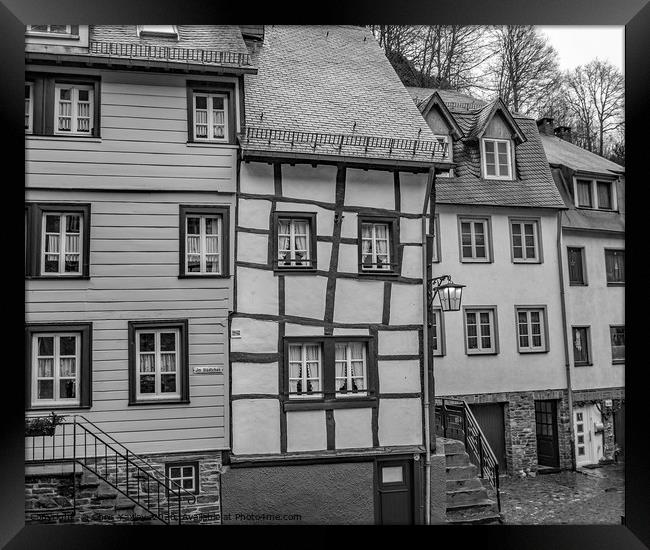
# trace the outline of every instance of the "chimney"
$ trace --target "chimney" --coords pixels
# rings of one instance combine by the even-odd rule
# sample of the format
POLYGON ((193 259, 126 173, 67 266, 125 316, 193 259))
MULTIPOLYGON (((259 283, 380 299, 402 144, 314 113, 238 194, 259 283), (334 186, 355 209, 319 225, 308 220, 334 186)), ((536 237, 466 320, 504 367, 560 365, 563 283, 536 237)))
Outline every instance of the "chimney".
POLYGON ((572 134, 570 126, 559 126, 554 129, 554 134, 561 139, 572 143, 572 134))
POLYGON ((553 131, 553 127, 554 119, 551 117, 544 117, 537 120, 537 124, 540 135, 541 134, 552 136, 554 135, 553 131))

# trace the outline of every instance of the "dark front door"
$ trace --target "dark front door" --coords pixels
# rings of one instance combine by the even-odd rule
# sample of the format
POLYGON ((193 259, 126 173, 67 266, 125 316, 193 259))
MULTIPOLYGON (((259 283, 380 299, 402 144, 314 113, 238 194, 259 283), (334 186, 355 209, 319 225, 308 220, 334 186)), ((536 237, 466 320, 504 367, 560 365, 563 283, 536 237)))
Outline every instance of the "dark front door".
POLYGON ((559 467, 559 452, 557 426, 557 402, 553 400, 541 400, 535 402, 535 412, 537 443, 538 465, 554 467, 559 467))
POLYGON ((413 477, 412 460, 392 460, 377 460, 376 464, 377 472, 377 509, 379 523, 383 525, 409 525, 414 523, 413 494, 413 477))
POLYGON ((506 473, 505 435, 504 422, 503 404, 499 403, 492 403, 488 404, 471 404, 470 407, 479 425, 496 457, 499 464, 500 473, 506 473))

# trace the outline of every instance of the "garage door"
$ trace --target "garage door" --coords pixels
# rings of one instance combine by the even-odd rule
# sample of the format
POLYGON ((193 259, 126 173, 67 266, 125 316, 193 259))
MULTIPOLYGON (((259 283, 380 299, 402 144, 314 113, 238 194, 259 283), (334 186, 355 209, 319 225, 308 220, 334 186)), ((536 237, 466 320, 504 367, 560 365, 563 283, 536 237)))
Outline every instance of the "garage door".
POLYGON ((470 407, 477 421, 496 457, 499 463, 500 473, 506 473, 505 439, 504 420, 503 404, 499 403, 493 403, 489 404, 470 404, 470 407))

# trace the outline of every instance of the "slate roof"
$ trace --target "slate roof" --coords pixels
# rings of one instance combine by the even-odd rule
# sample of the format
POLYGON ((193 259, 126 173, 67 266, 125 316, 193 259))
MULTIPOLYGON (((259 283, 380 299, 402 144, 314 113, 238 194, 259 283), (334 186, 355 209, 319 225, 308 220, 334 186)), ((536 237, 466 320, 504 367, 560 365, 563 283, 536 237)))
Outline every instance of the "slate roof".
POLYGON ((416 161, 424 165, 443 158, 440 153, 426 149, 436 142, 432 133, 370 31, 366 28, 350 26, 300 26, 266 25, 263 45, 253 52, 254 60, 258 67, 258 74, 245 76, 245 102, 246 128, 240 139, 244 153, 262 153, 316 155, 397 161, 416 161), (292 139, 293 132, 300 132, 301 139, 292 139), (331 136, 321 140, 316 134, 331 136))
MULTIPOLYGON (((455 141, 453 146, 454 178, 436 178, 436 200, 441 203, 504 206, 554 208, 562 209, 566 207, 553 180, 540 138, 535 120, 515 113, 511 114, 527 140, 515 147, 516 180, 488 180, 481 178, 481 163, 478 139, 465 138, 455 141)), ((466 136, 473 136, 476 128, 485 124, 485 117, 491 110, 495 102, 487 102, 475 99, 468 95, 448 90, 409 88, 408 92, 421 109, 433 92, 437 91, 462 129, 466 136)))
POLYGON ((624 173, 625 168, 613 162, 556 136, 552 136, 541 134, 542 143, 544 147, 547 158, 550 164, 567 166, 573 170, 600 173, 611 175, 624 173))

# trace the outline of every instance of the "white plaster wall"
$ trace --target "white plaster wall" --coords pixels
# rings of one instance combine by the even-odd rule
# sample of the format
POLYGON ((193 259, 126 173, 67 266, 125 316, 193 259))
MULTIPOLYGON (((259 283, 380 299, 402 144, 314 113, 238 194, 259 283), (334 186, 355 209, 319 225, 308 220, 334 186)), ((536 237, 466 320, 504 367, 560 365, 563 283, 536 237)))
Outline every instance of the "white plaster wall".
POLYGON ((566 384, 556 237, 556 212, 539 209, 475 208, 464 206, 438 205, 439 214, 442 262, 433 264, 433 276, 450 274, 455 282, 467 285, 463 293, 462 306, 497 305, 498 355, 465 355, 463 312, 448 312, 444 317, 446 352, 444 357, 435 356, 434 367, 437 395, 466 394, 565 388, 566 384), (494 263, 461 263, 459 259, 457 215, 491 215, 494 263), (549 352, 521 355, 517 350, 515 316, 515 305, 547 305, 549 352), (540 217, 543 253, 543 264, 513 264, 511 260, 508 216, 540 217))
POLYGON ((295 323, 286 323, 285 328, 285 336, 320 336, 324 334, 324 328, 315 326, 294 324, 295 323))
POLYGON ((268 236, 260 234, 238 232, 237 237, 238 241, 237 245, 237 257, 238 261, 262 264, 267 264, 268 260, 268 236))
POLYGON ((427 179, 427 174, 412 174, 401 172, 400 177, 401 205, 401 211, 406 213, 421 214, 423 210, 427 179))
POLYGON ((303 451, 326 450, 327 446, 326 419, 324 410, 317 411, 295 411, 287 412, 287 452, 303 451))
POLYGON ((317 242, 317 269, 319 270, 328 271, 330 266, 332 246, 332 244, 328 242, 317 242))
POLYGON ((245 363, 233 362, 231 374, 232 382, 232 395, 245 394, 278 394, 278 363, 245 363))
POLYGON ((421 219, 406 218, 402 217, 400 220, 400 241, 403 243, 421 243, 422 241, 421 235, 422 229, 422 224, 421 219))
POLYGON ((230 352, 249 352, 253 350, 256 352, 266 352, 271 353, 277 351, 278 331, 278 326, 276 322, 239 317, 233 317, 231 324, 231 330, 240 330, 241 338, 230 338, 230 352))
POLYGON ((383 172, 371 170, 348 169, 346 175, 345 202, 346 206, 355 206, 375 208, 379 208, 395 210, 394 187, 394 175, 390 172, 383 172))
POLYGON ((368 328, 333 328, 333 336, 346 335, 369 335, 370 331, 368 328))
POLYGON ((287 275, 285 277, 285 312, 287 315, 313 318, 323 320, 325 311, 325 301, 327 282, 327 278, 322 276, 312 275, 287 275))
POLYGON ((391 360, 387 361, 379 360, 378 363, 379 381, 380 393, 415 393, 421 391, 420 368, 420 360, 403 360, 397 361, 391 360))
POLYGON ((252 268, 237 267, 237 312, 250 313, 272 314, 277 315, 278 311, 278 282, 272 271, 252 268))
POLYGON ((270 200, 258 199, 246 199, 240 198, 238 202, 239 213, 238 216, 238 225, 242 227, 262 229, 269 229, 269 225, 271 205, 270 200))
POLYGON ((422 278, 422 248, 417 246, 403 246, 402 267, 401 276, 413 278, 422 278))
POLYGON ((372 408, 355 408, 353 409, 338 409, 334 410, 335 431, 335 449, 359 448, 372 447, 372 408))
POLYGON ((240 168, 240 188, 242 193, 274 195, 274 172, 273 165, 256 162, 250 163, 241 163, 240 168))
POLYGON ((232 402, 233 444, 233 454, 271 454, 280 452, 280 416, 279 401, 275 399, 241 399, 232 402))
POLYGON ((337 168, 333 166, 320 165, 316 167, 304 164, 298 164, 294 166, 282 164, 282 186, 283 196, 294 198, 307 198, 317 201, 335 203, 335 189, 337 168))
POLYGON ((359 270, 358 265, 358 245, 339 244, 338 267, 338 272, 351 273, 357 274, 359 270))
POLYGON ((355 212, 343 212, 342 224, 341 229, 341 237, 358 239, 358 216, 355 212))
MULTIPOLYGON (((323 208, 307 203, 287 202, 280 201, 276 203, 276 212, 303 212, 316 213, 316 231, 317 235, 332 236, 334 223, 334 210, 323 208)), ((312 198, 307 195, 302 198, 312 198)))
POLYGON ((422 407, 420 398, 411 399, 380 399, 378 421, 378 436, 380 446, 405 445, 422 445, 422 407))
POLYGON ((390 320, 390 325, 415 324, 422 324, 422 285, 393 283, 391 293, 390 320))
POLYGON ((384 282, 378 281, 338 279, 336 285, 336 293, 334 307, 334 321, 344 323, 382 323, 384 282))
POLYGON ((419 353, 419 344, 418 331, 413 330, 407 331, 383 331, 381 329, 378 333, 378 351, 379 355, 415 355, 419 353))
POLYGON ((623 237, 571 232, 565 231, 563 237, 563 265, 565 276, 567 307, 567 321, 573 389, 583 389, 619 387, 624 385, 624 364, 612 364, 610 325, 625 325, 625 286, 607 286, 604 248, 625 249, 625 242, 623 237), (572 325, 583 326, 590 326, 592 359, 593 366, 573 367, 572 325), (588 286, 569 286, 567 249, 570 245, 584 247, 587 280, 588 286))

